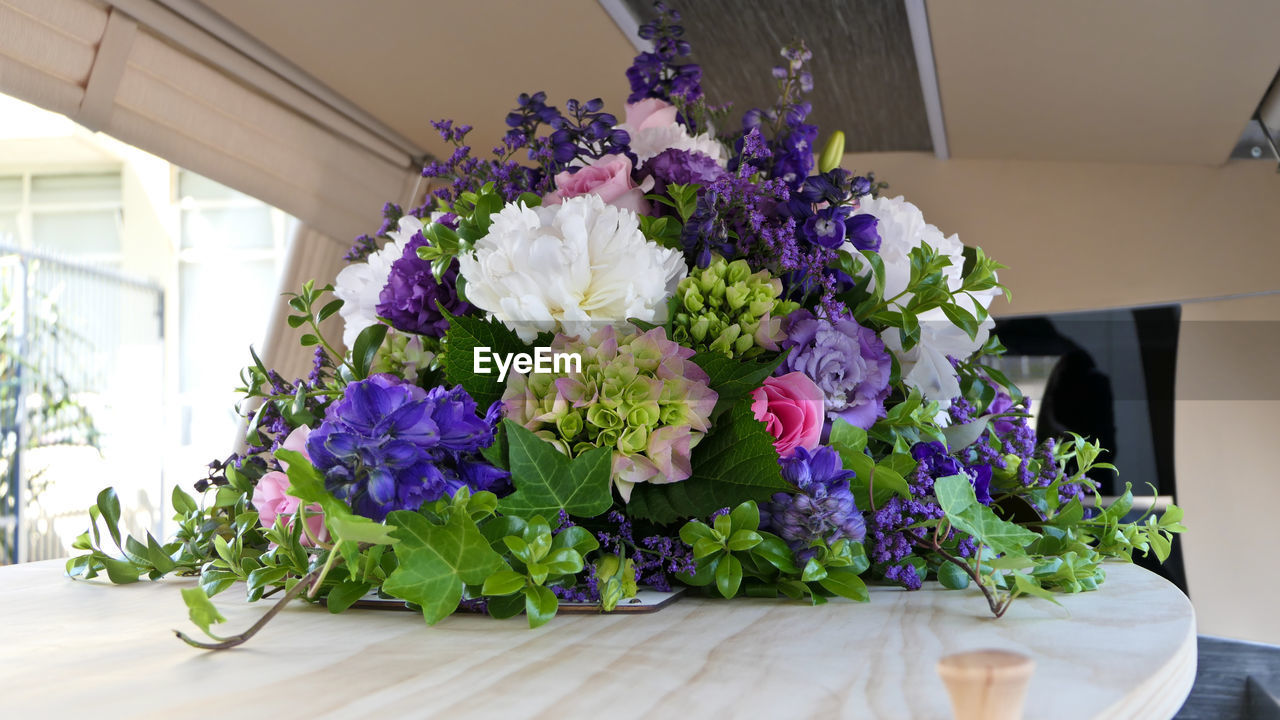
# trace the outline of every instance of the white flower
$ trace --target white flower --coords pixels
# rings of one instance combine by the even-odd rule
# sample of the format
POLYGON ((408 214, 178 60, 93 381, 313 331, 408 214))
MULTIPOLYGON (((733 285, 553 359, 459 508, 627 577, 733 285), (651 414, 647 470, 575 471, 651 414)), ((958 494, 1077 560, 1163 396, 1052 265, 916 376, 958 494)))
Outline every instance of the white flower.
POLYGON ((724 146, 707 131, 693 137, 677 119, 678 109, 663 100, 649 98, 627 105, 626 110, 627 121, 615 127, 627 132, 630 137, 630 148, 636 155, 641 166, 648 160, 668 149, 675 149, 706 154, 722 167, 727 166, 727 158, 724 146))
POLYGON ((459 272, 466 282, 467 301, 489 312, 529 342, 541 331, 559 331, 569 335, 587 336, 603 323, 619 325, 632 318, 655 322, 665 321, 666 303, 687 271, 680 253, 648 241, 640 231, 636 213, 605 204, 598 195, 586 195, 565 199, 561 205, 532 208, 514 202, 495 215, 488 234, 477 242, 473 253, 459 255, 459 272))
POLYGON ((369 256, 367 261, 349 265, 340 271, 334 281, 334 295, 345 302, 338 312, 344 322, 343 343, 350 350, 361 331, 379 322, 376 308, 379 303, 379 297, 388 280, 392 264, 402 256, 406 245, 418 233, 424 229, 421 219, 405 214, 400 220, 397 229, 388 233, 391 239, 384 247, 369 256))
MULTIPOLYGON (((894 198, 863 198, 857 214, 872 214, 879 220, 878 229, 881 239, 880 255, 885 269, 884 298, 897 298, 888 305, 898 311, 908 304, 913 295, 904 292, 910 280, 910 251, 922 245, 928 244, 951 262, 942 272, 952 293, 960 291, 963 280, 963 245, 956 235, 946 236, 936 227, 927 223, 919 209, 899 196, 894 198)), ((973 339, 948 319, 939 307, 918 315, 921 332, 920 342, 909 351, 903 352, 898 329, 891 328, 882 333, 881 338, 898 359, 904 381, 922 391, 926 400, 935 400, 946 405, 960 393, 957 374, 947 358, 965 359, 984 345, 994 323, 989 317, 984 321, 973 339)), ((977 305, 987 308, 999 290, 992 289, 973 293, 954 295, 955 303, 976 314, 977 305)), ((846 244, 855 259, 865 264, 859 253, 846 244)))

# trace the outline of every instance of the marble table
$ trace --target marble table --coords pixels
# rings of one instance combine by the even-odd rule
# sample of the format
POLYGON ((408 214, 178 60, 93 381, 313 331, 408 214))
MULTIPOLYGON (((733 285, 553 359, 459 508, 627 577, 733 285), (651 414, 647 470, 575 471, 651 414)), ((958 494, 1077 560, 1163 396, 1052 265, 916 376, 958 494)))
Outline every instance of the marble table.
MULTIPOLYGON (((359 717, 648 718, 686 717, 949 718, 948 700, 934 665, 945 654, 982 648, 1005 648, 1031 655, 1038 665, 1029 687, 1027 718, 1169 718, 1191 690, 1196 660, 1195 618, 1187 598, 1165 580, 1132 565, 1108 565, 1108 581, 1099 592, 1063 597, 1064 609, 1036 599, 1017 602, 1003 619, 992 619, 977 591, 873 589, 871 604, 836 602, 815 608, 782 601, 743 599, 727 602, 687 597, 653 614, 559 616, 540 630, 528 631, 522 618, 506 621, 458 614, 428 629, 418 616, 402 612, 357 609, 335 617, 322 608, 295 602, 244 647, 217 653, 192 649, 173 637, 172 628, 191 629, 178 590, 192 580, 171 580, 118 587, 64 578, 58 561, 0 568, 0 715, 7 717, 270 717, 343 718, 359 717)), ((215 598, 233 633, 249 625, 268 605, 247 605, 237 587, 215 598)))

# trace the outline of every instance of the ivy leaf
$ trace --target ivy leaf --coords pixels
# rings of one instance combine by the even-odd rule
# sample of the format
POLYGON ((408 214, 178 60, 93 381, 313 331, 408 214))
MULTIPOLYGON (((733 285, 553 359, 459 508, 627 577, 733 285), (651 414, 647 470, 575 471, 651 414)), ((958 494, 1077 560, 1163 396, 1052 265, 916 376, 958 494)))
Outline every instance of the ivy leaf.
POLYGON ((510 420, 504 420, 510 470, 515 492, 498 501, 500 512, 528 517, 537 514, 554 518, 562 508, 568 514, 580 517, 594 517, 608 510, 613 503, 610 484, 612 449, 605 447, 592 449, 571 460, 531 431, 510 420))
POLYGON ((490 373, 475 373, 475 350, 482 347, 495 354, 528 353, 530 349, 515 332, 496 320, 464 315, 453 316, 446 313, 450 325, 445 338, 448 351, 445 355, 445 377, 449 384, 462 386, 472 397, 480 408, 485 408, 500 400, 506 384, 498 380, 498 373, 495 367, 490 373))
POLYGON ((181 593, 188 608, 191 622, 201 629, 204 633, 215 640, 221 641, 224 639, 210 632, 210 625, 225 622, 225 617, 220 614, 207 595, 202 587, 182 588, 181 593))
POLYGON ((401 510, 389 513, 388 523, 395 526, 394 534, 399 543, 393 548, 399 565, 381 586, 387 594, 420 605, 427 624, 432 625, 455 611, 460 601, 464 584, 480 585, 491 575, 501 570, 509 569, 498 553, 494 551, 466 512, 456 511, 448 512, 444 524, 434 524, 419 513, 401 510))
POLYGON ((694 450, 692 460, 692 476, 685 481, 666 484, 641 483, 634 488, 628 510, 630 514, 662 524, 668 524, 683 518, 704 517, 721 508, 735 507, 748 500, 763 502, 776 492, 793 489, 782 478, 772 437, 761 422, 755 419, 748 400, 744 399, 722 417, 694 450))
POLYGON ((988 507, 978 503, 972 485, 965 475, 953 475, 936 480, 934 490, 939 503, 953 527, 972 536, 998 553, 1009 555, 1025 555, 1025 547, 1042 536, 1023 527, 1001 519, 988 507))
POLYGON ((986 430, 994 415, 984 415, 967 423, 948 426, 941 430, 946 440, 946 444, 950 453, 957 453, 973 444, 986 430))

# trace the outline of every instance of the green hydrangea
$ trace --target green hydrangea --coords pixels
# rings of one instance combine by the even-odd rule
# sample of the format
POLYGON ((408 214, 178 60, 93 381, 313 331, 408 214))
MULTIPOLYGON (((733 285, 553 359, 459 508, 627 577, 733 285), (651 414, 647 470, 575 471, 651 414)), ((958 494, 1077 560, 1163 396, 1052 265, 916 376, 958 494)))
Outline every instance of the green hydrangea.
POLYGON ((745 260, 727 261, 717 255, 706 268, 695 270, 678 284, 672 330, 672 339, 700 351, 719 352, 731 358, 751 359, 767 351, 778 351, 778 343, 784 336, 781 327, 781 319, 799 307, 797 303, 780 299, 783 284, 764 270, 753 273, 745 260))
POLYGON ((639 482, 678 482, 691 476, 690 450, 709 428, 709 419, 718 396, 708 385, 708 375, 690 359, 695 352, 668 339, 664 329, 619 334, 608 325, 585 340, 557 335, 549 348, 555 353, 575 353, 581 360, 580 372, 570 364, 572 372, 523 374, 512 373, 503 396, 508 418, 526 427, 571 457, 595 447, 613 447, 612 474, 621 496, 628 501, 632 487, 639 482))
POLYGON ((393 329, 389 329, 385 338, 374 357, 371 369, 372 373, 391 373, 399 377, 416 378, 418 373, 434 366, 440 347, 439 340, 419 335, 399 332, 393 329))

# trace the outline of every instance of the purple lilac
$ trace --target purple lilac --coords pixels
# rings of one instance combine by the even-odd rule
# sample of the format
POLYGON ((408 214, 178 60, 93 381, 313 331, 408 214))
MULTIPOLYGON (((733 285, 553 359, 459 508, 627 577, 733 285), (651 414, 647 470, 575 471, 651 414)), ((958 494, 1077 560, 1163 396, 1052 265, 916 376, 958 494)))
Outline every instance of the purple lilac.
POLYGON ((455 316, 471 311, 472 306, 459 298, 457 291, 458 264, 453 260, 438 281, 432 271, 432 263, 419 257, 417 250, 428 243, 420 232, 406 245, 402 257, 393 262, 386 284, 380 294, 376 310, 380 316, 387 319, 397 330, 442 339, 450 324, 440 308, 455 316))
POLYGON ((835 316, 835 320, 817 317, 808 310, 801 309, 790 314, 783 323, 786 336, 781 347, 790 352, 776 373, 803 372, 823 390, 825 407, 831 420, 838 418, 863 429, 868 429, 880 418, 886 415, 884 404, 889 394, 892 360, 875 331, 861 326, 848 315, 835 316))

